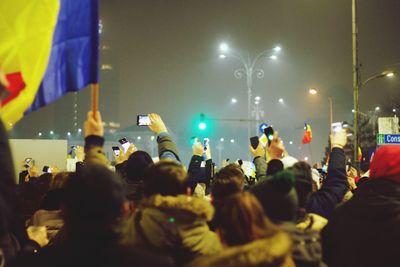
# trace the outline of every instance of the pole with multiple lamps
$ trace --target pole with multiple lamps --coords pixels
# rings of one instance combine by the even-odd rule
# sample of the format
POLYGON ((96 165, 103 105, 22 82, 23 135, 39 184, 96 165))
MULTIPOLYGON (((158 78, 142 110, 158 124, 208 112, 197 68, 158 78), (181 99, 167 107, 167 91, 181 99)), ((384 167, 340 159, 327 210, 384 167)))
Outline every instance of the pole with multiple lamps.
POLYGON ((262 79, 264 76, 264 70, 256 67, 257 64, 261 58, 266 57, 272 60, 277 60, 277 53, 281 52, 281 47, 277 46, 272 49, 261 51, 257 56, 253 58, 248 53, 246 57, 231 48, 225 43, 221 43, 219 49, 221 54, 218 56, 222 59, 229 57, 234 58, 241 62, 242 66, 241 68, 235 70, 234 73, 235 78, 239 79, 246 78, 247 96, 248 131, 248 139, 251 135, 250 124, 251 126, 251 108, 252 102, 253 80, 254 75, 257 79, 262 79))

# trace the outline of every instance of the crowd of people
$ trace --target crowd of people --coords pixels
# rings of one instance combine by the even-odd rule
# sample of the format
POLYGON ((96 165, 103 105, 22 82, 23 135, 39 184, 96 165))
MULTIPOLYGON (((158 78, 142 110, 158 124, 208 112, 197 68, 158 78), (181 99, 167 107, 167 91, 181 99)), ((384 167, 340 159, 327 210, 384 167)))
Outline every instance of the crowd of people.
POLYGON ((100 112, 89 112, 84 124, 85 146, 75 172, 57 171, 40 175, 32 167, 22 171, 17 185, 6 132, 1 124, 0 131, 0 266, 225 266, 274 266, 278 267, 301 266, 397 266, 400 262, 398 258, 400 234, 400 146, 383 146, 377 150, 369 169, 362 177, 352 168, 346 168, 346 157, 343 149, 347 141, 346 131, 342 130, 331 134, 331 149, 326 172, 319 170, 288 155, 278 133, 274 134, 272 141, 264 147, 260 142, 257 147, 249 146, 256 172, 254 177, 247 177, 240 164, 234 163, 215 166, 209 144, 193 143, 193 154, 187 168, 180 157, 176 146, 160 116, 156 114, 148 114, 151 122, 149 129, 157 135, 159 162, 155 163, 148 153, 136 149, 134 145, 117 156, 115 170, 110 170, 110 163, 103 153, 104 133, 100 112))

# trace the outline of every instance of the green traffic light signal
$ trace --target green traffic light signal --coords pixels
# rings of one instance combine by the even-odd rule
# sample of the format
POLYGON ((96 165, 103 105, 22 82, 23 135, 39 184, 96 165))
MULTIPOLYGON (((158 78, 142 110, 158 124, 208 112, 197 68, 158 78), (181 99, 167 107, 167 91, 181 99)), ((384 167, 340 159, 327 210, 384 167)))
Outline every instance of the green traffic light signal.
POLYGON ((202 112, 202 114, 200 114, 200 121, 198 125, 198 129, 202 131, 206 130, 207 126, 206 122, 205 121, 205 116, 202 112))
POLYGON ((202 131, 206 129, 207 128, 207 124, 204 122, 200 122, 198 125, 199 130, 203 130, 202 131))

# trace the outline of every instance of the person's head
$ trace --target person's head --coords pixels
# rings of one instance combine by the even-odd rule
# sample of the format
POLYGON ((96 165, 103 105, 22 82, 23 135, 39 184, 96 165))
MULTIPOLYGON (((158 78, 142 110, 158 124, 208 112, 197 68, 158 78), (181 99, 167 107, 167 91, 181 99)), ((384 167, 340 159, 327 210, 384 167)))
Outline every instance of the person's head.
POLYGON ((298 200, 295 188, 295 179, 293 173, 287 169, 276 173, 274 176, 267 180, 259 183, 251 189, 251 193, 253 193, 261 204, 267 217, 273 222, 277 224, 285 222, 295 222, 297 218, 298 206, 298 200))
POLYGON ((106 241, 116 238, 115 227, 123 214, 125 201, 124 187, 119 178, 112 172, 105 167, 98 165, 85 165, 78 173, 72 173, 65 183, 64 188, 64 192, 61 206, 67 232, 67 236, 73 239, 84 239, 89 241, 94 238, 99 242, 106 241))
POLYGON ((158 194, 165 196, 176 196, 180 194, 184 194, 186 191, 186 187, 188 176, 187 172, 182 165, 177 162, 173 161, 167 161, 163 160, 153 165, 147 169, 144 175, 144 186, 143 191, 145 197, 149 197, 158 194))
POLYGON ((294 172, 295 180, 295 185, 298 197, 299 203, 299 208, 305 208, 306 204, 309 194, 316 190, 317 186, 314 183, 312 178, 312 174, 311 167, 308 163, 301 161, 296 163, 289 169, 294 172))
POLYGON ((45 194, 51 189, 51 186, 53 178, 53 174, 51 173, 44 173, 39 176, 39 189, 38 187, 39 192, 38 192, 40 196, 38 197, 40 198, 45 194))
POLYGON ((64 185, 69 176, 73 173, 70 172, 60 172, 55 175, 54 176, 50 185, 50 190, 58 189, 63 188, 64 185))
POLYGON ((268 162, 267 172, 265 173, 268 175, 273 175, 278 172, 283 170, 284 168, 284 166, 281 160, 277 159, 273 159, 268 162))
POLYGON ((214 200, 234 194, 243 191, 245 177, 244 173, 240 166, 236 164, 230 164, 217 172, 212 182, 211 193, 214 200))
POLYGON ((373 180, 376 179, 385 179, 390 180, 396 183, 400 183, 400 146, 387 145, 379 148, 376 152, 374 156, 370 166, 370 170, 369 179, 373 180))
POLYGON ((147 152, 141 151, 137 151, 132 154, 131 154, 126 163, 126 168, 127 180, 131 182, 135 182, 142 181, 144 176, 145 171, 152 165, 153 165, 153 161, 149 154, 147 152))
POLYGON ((242 245, 256 240, 273 236, 278 231, 276 226, 271 223, 265 215, 263 209, 260 204, 254 196, 247 192, 240 192, 235 194, 234 194, 220 200, 218 207, 215 214, 215 223, 222 242, 229 246, 242 245))

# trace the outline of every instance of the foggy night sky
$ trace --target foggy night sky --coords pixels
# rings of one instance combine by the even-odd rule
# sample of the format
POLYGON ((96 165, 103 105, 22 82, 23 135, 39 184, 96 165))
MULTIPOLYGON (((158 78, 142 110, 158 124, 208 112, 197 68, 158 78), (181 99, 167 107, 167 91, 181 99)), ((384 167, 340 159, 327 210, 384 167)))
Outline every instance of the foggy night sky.
MULTIPOLYGON (((218 49, 220 42, 226 42, 231 47, 255 55, 265 49, 279 45, 283 48, 278 61, 261 60, 257 66, 265 70, 265 77, 261 79, 254 78, 253 96, 260 96, 265 122, 273 124, 284 140, 289 153, 300 158, 312 156, 312 162, 322 159, 329 130, 328 96, 333 97, 334 121, 351 121, 352 99, 351 0, 246 0, 128 0, 101 0, 100 11, 103 27, 100 44, 110 46, 109 50, 101 52, 101 64, 112 64, 113 70, 107 73, 101 72, 101 110, 104 120, 120 122, 124 128, 136 123, 136 115, 158 112, 177 137, 178 145, 184 155, 189 155, 191 149, 188 144, 189 138, 195 134, 195 122, 203 112, 207 118, 247 118, 247 91, 244 79, 238 81, 233 74, 234 70, 240 67, 240 63, 232 59, 220 59, 218 49), (298 149, 303 133, 304 122, 310 123, 313 131, 312 155, 308 146, 298 149), (307 90, 311 87, 319 88, 323 95, 310 96, 307 90), (234 97, 239 100, 235 105, 229 101, 234 97), (285 104, 278 103, 278 98, 284 98, 285 104), (289 145, 290 140, 294 141, 295 145, 289 145)), ((361 80, 386 70, 385 66, 400 62, 400 0, 360 0, 359 5, 359 60, 362 65, 361 80)), ((14 131, 34 134, 40 131, 65 131, 72 128, 72 94, 25 117, 16 127, 14 131)), ((236 145, 225 143, 223 158, 245 158, 248 149, 247 123, 212 121, 213 126, 209 134, 212 146, 223 136, 226 141, 235 137, 236 145)), ((399 77, 371 81, 360 93, 360 109, 364 112, 375 108, 400 89, 399 77)), ((79 125, 81 125, 89 108, 90 90, 86 89, 78 94, 79 125)), ((400 71, 399 65, 395 68, 400 71)))

